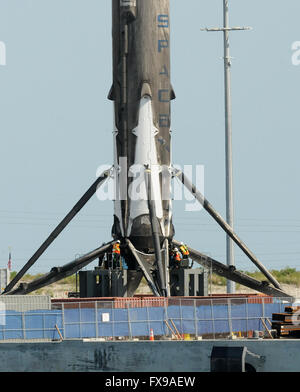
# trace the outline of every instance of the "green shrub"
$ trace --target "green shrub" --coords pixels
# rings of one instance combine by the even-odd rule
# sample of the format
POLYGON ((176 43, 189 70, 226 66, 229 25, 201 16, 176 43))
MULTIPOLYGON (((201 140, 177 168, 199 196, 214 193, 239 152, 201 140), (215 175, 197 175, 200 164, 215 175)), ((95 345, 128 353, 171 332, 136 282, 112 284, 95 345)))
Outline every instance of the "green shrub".
MULTIPOLYGON (((277 279, 279 283, 284 284, 300 285, 300 271, 298 271, 294 268, 287 267, 280 270, 270 270, 271 274, 277 279)), ((212 274, 211 281, 212 285, 222 286, 226 285, 226 278, 219 276, 215 274, 212 274)), ((241 271, 245 274, 251 277, 260 281, 267 280, 261 271, 250 272, 248 271, 241 271)), ((241 286, 236 286, 237 288, 241 286)))

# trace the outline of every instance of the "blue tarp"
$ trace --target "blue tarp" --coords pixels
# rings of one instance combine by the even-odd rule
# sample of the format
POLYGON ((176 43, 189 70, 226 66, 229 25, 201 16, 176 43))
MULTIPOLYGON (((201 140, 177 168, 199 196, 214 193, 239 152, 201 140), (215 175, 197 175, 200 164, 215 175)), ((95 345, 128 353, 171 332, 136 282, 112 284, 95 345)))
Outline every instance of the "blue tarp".
POLYGON ((59 339, 59 336, 56 325, 65 339, 72 339, 119 336, 130 337, 148 336, 152 328, 155 335, 162 335, 170 333, 164 320, 172 319, 181 334, 185 333, 201 335, 219 333, 233 332, 263 329, 260 317, 272 318, 272 313, 283 311, 287 304, 277 303, 270 304, 247 304, 243 303, 235 304, 220 304, 195 306, 178 306, 172 305, 168 307, 150 307, 122 309, 101 309, 89 308, 54 310, 41 310, 22 312, 7 311, 5 317, 6 325, 0 325, 0 340, 7 339, 59 339))
POLYGON ((11 311, 5 311, 5 325, 0 325, 0 340, 9 339, 59 339, 59 335, 56 326, 61 330, 63 327, 61 311, 45 310, 36 310, 34 311, 21 312, 11 311))

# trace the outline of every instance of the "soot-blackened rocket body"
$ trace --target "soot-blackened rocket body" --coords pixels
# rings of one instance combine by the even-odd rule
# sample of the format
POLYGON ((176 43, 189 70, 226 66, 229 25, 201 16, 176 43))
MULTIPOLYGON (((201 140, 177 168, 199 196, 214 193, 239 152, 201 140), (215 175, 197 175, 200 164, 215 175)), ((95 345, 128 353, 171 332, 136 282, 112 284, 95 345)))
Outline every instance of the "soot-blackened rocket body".
POLYGON ((153 242, 147 197, 141 197, 146 195, 146 185, 143 171, 147 166, 151 171, 152 199, 154 199, 156 215, 158 220, 161 239, 173 237, 172 215, 170 199, 171 179, 170 169, 171 161, 170 110, 170 100, 175 97, 170 81, 170 27, 169 0, 112 0, 113 12, 112 16, 113 24, 113 85, 109 95, 110 99, 114 101, 114 142, 115 147, 114 163, 117 195, 116 193, 113 232, 114 238, 119 239, 129 238, 138 250, 146 252, 153 249, 153 242))
POLYGON ((170 109, 170 100, 175 97, 170 82, 170 34, 169 0, 112 0, 113 12, 113 84, 109 96, 114 102, 114 168, 103 172, 52 232, 7 286, 3 294, 26 294, 76 273, 98 257, 101 268, 96 268, 92 275, 87 271, 82 273, 83 285, 83 297, 92 292, 97 296, 104 293, 108 296, 133 296, 143 276, 155 296, 181 295, 187 293, 193 296, 199 295, 198 285, 199 277, 204 271, 195 269, 192 274, 186 274, 184 269, 191 269, 186 260, 174 266, 170 255, 181 243, 173 239, 174 231, 172 222, 171 197, 171 176, 178 178, 220 226, 260 270, 274 287, 270 286, 266 281, 260 282, 188 247, 192 259, 222 276, 268 295, 289 298, 288 294, 284 293, 275 279, 238 237, 227 223, 181 171, 171 166, 170 109), (102 184, 113 175, 115 179, 116 191, 114 221, 112 232, 114 240, 61 267, 53 267, 49 273, 27 284, 21 283, 18 288, 13 289, 30 267, 36 262, 91 198, 102 184), (122 243, 119 249, 117 239, 122 243))

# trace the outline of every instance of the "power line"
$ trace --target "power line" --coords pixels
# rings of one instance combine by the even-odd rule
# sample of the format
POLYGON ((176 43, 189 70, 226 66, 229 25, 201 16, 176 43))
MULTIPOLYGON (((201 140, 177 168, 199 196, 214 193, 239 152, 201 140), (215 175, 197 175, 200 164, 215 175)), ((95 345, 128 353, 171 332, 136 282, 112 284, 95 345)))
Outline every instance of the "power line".
MULTIPOLYGON (((55 215, 57 218, 66 213, 66 211, 57 212, 33 211, 9 210, 0 210, 0 214, 4 213, 13 214, 17 214, 40 215, 44 215, 43 219, 50 219, 45 215, 55 215)), ((261 217, 241 217, 236 221, 279 221, 277 222, 283 221, 287 221, 300 222, 300 218, 269 218, 259 216, 261 217)), ((191 220, 195 219, 208 220, 206 217, 194 216, 198 213, 196 211, 193 215, 189 212, 182 215, 174 212, 174 219, 187 219, 191 220)), ((101 213, 89 214, 81 212, 79 217, 102 217, 106 216, 108 217, 112 216, 112 213, 101 213)), ((204 211, 199 211, 198 214, 202 213, 204 211)))

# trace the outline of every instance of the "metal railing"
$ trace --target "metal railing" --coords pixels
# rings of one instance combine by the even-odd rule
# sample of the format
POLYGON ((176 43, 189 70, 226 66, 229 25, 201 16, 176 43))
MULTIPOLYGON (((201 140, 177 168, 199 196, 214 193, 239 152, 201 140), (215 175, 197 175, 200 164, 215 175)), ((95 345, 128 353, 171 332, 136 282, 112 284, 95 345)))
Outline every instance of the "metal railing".
POLYGON ((218 339, 236 335, 242 337, 250 337, 254 331, 264 331, 271 328, 272 313, 282 313, 286 306, 293 305, 290 299, 277 298, 260 296, 254 297, 237 297, 231 298, 226 297, 200 298, 151 298, 147 297, 129 298, 120 298, 109 300, 88 299, 84 300, 74 299, 58 301, 52 301, 51 309, 33 309, 25 311, 3 310, 0 319, 0 342, 22 340, 68 340, 79 339, 126 340, 130 339, 151 340, 153 335, 155 340, 174 339, 218 339))

